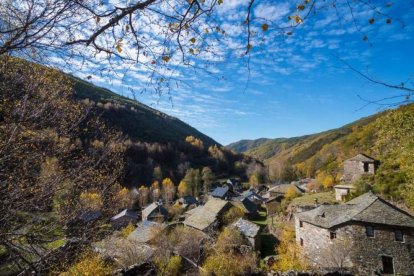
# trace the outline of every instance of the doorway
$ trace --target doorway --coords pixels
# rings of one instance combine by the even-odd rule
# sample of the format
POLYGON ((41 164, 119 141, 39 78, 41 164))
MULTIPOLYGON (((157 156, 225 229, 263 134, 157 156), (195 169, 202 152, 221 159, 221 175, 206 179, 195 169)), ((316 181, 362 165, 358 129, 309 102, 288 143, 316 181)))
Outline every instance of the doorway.
POLYGON ((383 273, 386 274, 394 274, 394 271, 393 258, 389 256, 382 256, 383 273))

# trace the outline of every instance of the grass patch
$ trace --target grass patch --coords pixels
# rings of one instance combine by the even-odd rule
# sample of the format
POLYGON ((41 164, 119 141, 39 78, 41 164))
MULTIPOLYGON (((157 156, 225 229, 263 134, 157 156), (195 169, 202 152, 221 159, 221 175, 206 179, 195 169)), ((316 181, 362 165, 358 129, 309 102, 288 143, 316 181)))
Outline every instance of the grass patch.
POLYGON ((62 246, 66 243, 66 239, 65 238, 61 238, 61 239, 56 240, 52 242, 46 244, 46 248, 52 250, 58 248, 62 246))
POLYGON ((296 206, 299 205, 311 205, 315 203, 315 199, 317 199, 319 204, 333 204, 337 203, 335 199, 335 195, 333 191, 328 191, 330 192, 323 192, 310 194, 306 194, 300 197, 294 198, 291 202, 291 204, 296 206))

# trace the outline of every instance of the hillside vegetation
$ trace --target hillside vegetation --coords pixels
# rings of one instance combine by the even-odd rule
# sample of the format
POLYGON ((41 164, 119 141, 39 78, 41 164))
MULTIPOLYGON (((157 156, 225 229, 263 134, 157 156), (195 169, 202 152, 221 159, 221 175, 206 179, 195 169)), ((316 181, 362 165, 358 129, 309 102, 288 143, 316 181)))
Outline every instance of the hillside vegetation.
POLYGON ((282 138, 268 140, 255 146, 253 142, 247 143, 243 141, 227 146, 235 150, 248 146, 244 153, 264 161, 269 167, 270 179, 277 181, 289 181, 304 177, 316 177, 324 186, 329 187, 338 182, 343 172, 342 166, 343 161, 359 153, 364 153, 380 160, 381 164, 375 177, 364 179, 357 183, 362 190, 372 189, 385 196, 397 200, 404 200, 407 205, 414 207, 413 195, 414 169, 412 165, 414 161, 414 110, 414 104, 409 104, 393 110, 388 110, 344 126, 340 128, 316 134, 292 138, 282 138))
POLYGON ((202 140, 205 146, 220 145, 219 143, 191 126, 176 118, 168 115, 139 102, 119 95, 107 89, 96 86, 77 78, 74 78, 74 90, 76 98, 92 105, 99 107, 105 111, 102 115, 111 126, 119 129, 130 138, 134 140, 139 140, 147 142, 170 143, 182 143, 187 136, 193 136, 202 140))
POLYGON ((17 274, 26 268, 42 271, 42 275, 51 270, 60 271, 76 259, 72 257, 89 244, 109 234, 111 230, 106 220, 124 208, 129 208, 147 201, 150 184, 152 201, 161 196, 172 200, 175 196, 176 187, 182 178, 193 196, 198 196, 201 191, 207 189, 216 176, 224 177, 236 174, 246 179, 249 165, 260 166, 257 162, 240 154, 235 154, 215 144, 213 140, 180 121, 139 103, 120 97, 109 91, 75 79, 58 71, 15 58, 1 57, 0 62, 0 214, 0 275, 17 274), (125 187, 139 189, 148 193, 140 193, 142 201, 125 187), (90 223, 89 219, 96 215, 101 218, 90 223), (67 244, 63 252, 59 251, 63 244, 67 244))

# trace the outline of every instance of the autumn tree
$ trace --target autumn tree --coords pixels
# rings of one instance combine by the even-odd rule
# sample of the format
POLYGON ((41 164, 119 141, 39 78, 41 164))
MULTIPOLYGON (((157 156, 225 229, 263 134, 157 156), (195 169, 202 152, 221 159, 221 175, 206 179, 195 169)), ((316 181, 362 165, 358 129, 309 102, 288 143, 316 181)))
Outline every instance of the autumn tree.
POLYGON ((213 251, 205 261, 203 265, 203 269, 201 271, 202 275, 247 275, 256 272, 257 262, 257 258, 254 251, 244 250, 246 244, 244 239, 237 229, 226 227, 219 235, 215 244, 213 251))
POLYGON ((162 190, 163 198, 168 202, 172 202, 174 198, 175 194, 175 188, 174 184, 170 178, 164 178, 162 182, 162 190))
POLYGON ((190 188, 186 182, 182 180, 182 182, 181 180, 178 186, 178 193, 180 197, 186 196, 190 194, 191 194, 191 192, 190 188))
POLYGON ((209 192, 212 184, 215 178, 215 177, 212 171, 209 167, 204 167, 201 172, 203 184, 203 191, 204 195, 207 195, 209 192))
POLYGON ((160 186, 158 181, 154 181, 151 186, 150 189, 151 198, 152 202, 154 202, 158 201, 161 196, 161 191, 160 186))
MULTIPOLYGON (((97 111, 74 100, 73 84, 71 79, 55 70, 28 63, 19 59, 0 56, 0 99, 1 103, 0 138, 0 209, 1 213, 0 242, 7 250, 6 262, 10 263, 10 267, 16 274, 26 267, 36 271, 35 260, 43 259, 51 242, 62 240, 62 227, 66 228, 66 234, 84 243, 89 243, 100 233, 99 224, 86 227, 72 222, 76 221, 85 210, 99 210, 106 216, 113 216, 118 210, 116 203, 116 195, 121 191, 118 183, 124 169, 122 160, 125 150, 122 137, 119 133, 109 129, 100 118, 97 111), (24 214, 35 213, 40 219, 35 220, 24 214), (33 256, 29 259, 23 256, 33 256)), ((41 266, 46 270, 52 264, 45 261, 41 266)), ((60 257, 61 264, 65 262, 65 256, 60 257)), ((73 250, 81 250, 73 246, 73 250)), ((53 259, 53 253, 48 258, 53 259)))
POLYGON ((300 248, 296 242, 295 237, 295 233, 294 229, 290 226, 285 226, 282 230, 279 236, 280 243, 276 248, 276 250, 278 257, 276 261, 271 268, 276 271, 290 271, 288 270, 302 271, 307 269, 308 265, 305 260, 301 254, 300 248))
POLYGON ((202 178, 199 169, 195 169, 189 168, 191 169, 188 169, 184 178, 183 181, 187 183, 191 191, 191 194, 194 196, 198 196, 201 190, 202 186, 202 178))
MULTIPOLYGON (((37 60, 46 64, 56 64, 56 57, 60 57, 59 66, 75 72, 82 66, 93 67, 92 63, 104 65, 95 74, 102 74, 108 77, 120 73, 123 79, 131 72, 145 72, 144 87, 160 94, 180 82, 176 77, 178 64, 187 69, 209 71, 208 63, 215 61, 211 56, 238 58, 248 58, 252 52, 276 56, 264 46, 270 41, 282 41, 308 33, 304 26, 315 24, 315 18, 324 17, 326 12, 342 26, 349 26, 360 35, 353 38, 372 47, 371 33, 378 31, 377 25, 394 25, 403 28, 405 24, 401 18, 395 18, 388 13, 392 4, 388 3, 367 3, 363 0, 349 1, 335 0, 329 2, 310 0, 288 6, 284 20, 275 19, 273 13, 262 16, 255 16, 257 9, 267 2, 260 0, 249 0, 236 6, 240 7, 238 21, 240 42, 234 47, 235 42, 223 24, 223 20, 232 18, 226 13, 225 5, 231 5, 222 0, 194 1, 174 0, 162 1, 150 0, 135 2, 116 3, 95 1, 55 0, 23 0, 3 2, 0 8, 0 15, 2 22, 0 32, 0 55, 15 55, 37 60), (373 15, 368 21, 362 16, 367 14, 373 15), (125 71, 125 66, 133 69, 125 71)), ((409 99, 414 89, 410 82, 392 84, 378 80, 340 59, 345 67, 372 83, 401 91, 401 100, 409 99)))
POLYGON ((142 207, 146 206, 148 204, 149 198, 149 191, 148 187, 144 186, 141 186, 138 190, 138 198, 139 206, 142 207))
POLYGON ((286 191, 285 195, 284 196, 285 199, 287 200, 291 200, 301 195, 300 194, 299 192, 298 192, 296 187, 293 186, 295 185, 290 185, 286 191))
POLYGON ((159 166, 158 166, 153 169, 153 179, 154 181, 158 181, 161 182, 163 180, 163 176, 161 167, 159 166))
POLYGON ((201 151, 204 150, 204 145, 201 139, 197 138, 193 136, 187 136, 185 139, 186 143, 187 143, 201 151))

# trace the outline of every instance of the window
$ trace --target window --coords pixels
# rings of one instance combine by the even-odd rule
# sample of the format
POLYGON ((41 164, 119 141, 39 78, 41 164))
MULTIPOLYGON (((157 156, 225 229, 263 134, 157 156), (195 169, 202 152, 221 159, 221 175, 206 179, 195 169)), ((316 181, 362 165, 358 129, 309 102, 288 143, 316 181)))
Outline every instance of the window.
POLYGON ((299 222, 300 227, 303 227, 303 223, 304 222, 300 221, 299 222))
POLYGON ((381 271, 385 274, 394 274, 393 259, 392 257, 386 256, 381 256, 382 260, 383 267, 383 271, 381 271))
POLYGON ((366 235, 369 237, 374 237, 374 227, 372 226, 366 226, 366 235))
POLYGON ((302 238, 300 238, 300 245, 303 246, 304 242, 302 238))
POLYGON ((404 241, 404 237, 403 232, 402 230, 395 230, 395 241, 399 241, 402 242, 404 241))
POLYGON ((363 163, 364 167, 364 172, 369 172, 369 163, 363 163))
POLYGON ((330 232, 330 239, 336 239, 336 233, 334 232, 330 232))

